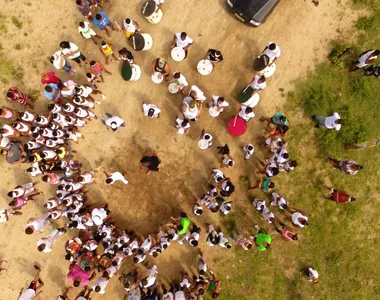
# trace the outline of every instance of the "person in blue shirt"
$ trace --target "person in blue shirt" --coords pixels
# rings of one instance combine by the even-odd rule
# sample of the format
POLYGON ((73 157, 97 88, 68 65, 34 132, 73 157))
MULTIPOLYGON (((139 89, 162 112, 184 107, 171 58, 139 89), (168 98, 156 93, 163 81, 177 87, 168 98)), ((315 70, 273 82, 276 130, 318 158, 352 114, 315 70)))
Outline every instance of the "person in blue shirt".
POLYGON ((44 90, 44 95, 47 100, 53 101, 59 103, 61 102, 61 90, 59 89, 57 84, 51 83, 47 85, 46 86, 44 90))
POLYGON ((109 37, 109 32, 106 27, 110 27, 112 30, 116 30, 113 23, 110 20, 107 16, 104 11, 99 11, 101 12, 97 13, 92 23, 100 29, 106 31, 106 33, 109 37))

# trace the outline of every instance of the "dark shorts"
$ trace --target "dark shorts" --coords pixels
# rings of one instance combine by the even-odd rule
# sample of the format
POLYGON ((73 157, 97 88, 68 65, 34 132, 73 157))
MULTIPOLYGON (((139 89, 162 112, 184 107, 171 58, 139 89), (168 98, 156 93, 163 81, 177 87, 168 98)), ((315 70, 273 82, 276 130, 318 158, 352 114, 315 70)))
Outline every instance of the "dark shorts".
POLYGON ((32 281, 29 286, 28 289, 32 289, 32 290, 36 291, 37 285, 37 281, 32 281))
POLYGON ((81 52, 80 56, 77 57, 72 59, 74 61, 78 63, 78 65, 81 61, 81 60, 85 61, 86 59, 86 58, 81 52))

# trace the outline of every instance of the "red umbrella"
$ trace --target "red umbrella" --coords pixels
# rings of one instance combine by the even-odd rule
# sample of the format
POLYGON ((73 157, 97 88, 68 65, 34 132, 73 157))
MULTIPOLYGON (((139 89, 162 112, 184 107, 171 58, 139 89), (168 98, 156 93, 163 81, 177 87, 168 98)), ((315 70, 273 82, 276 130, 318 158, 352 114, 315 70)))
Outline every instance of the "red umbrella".
POLYGON ((245 133, 247 128, 246 121, 241 118, 237 116, 235 118, 231 119, 228 123, 227 129, 230 134, 234 136, 239 136, 245 133))

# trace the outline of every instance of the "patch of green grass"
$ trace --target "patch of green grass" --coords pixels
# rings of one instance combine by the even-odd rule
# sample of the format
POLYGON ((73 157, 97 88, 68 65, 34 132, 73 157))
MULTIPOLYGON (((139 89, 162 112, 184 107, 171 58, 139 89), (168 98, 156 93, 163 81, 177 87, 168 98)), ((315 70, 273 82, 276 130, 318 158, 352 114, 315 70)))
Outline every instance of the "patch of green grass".
POLYGON ((14 50, 21 50, 22 48, 21 44, 19 43, 17 43, 14 48, 16 49, 14 50))
POLYGON ((8 31, 6 24, 6 16, 5 16, 0 13, 0 36, 3 35, 5 35, 8 31))
POLYGON ((22 80, 24 75, 24 70, 20 67, 16 67, 11 61, 7 59, 3 53, 0 53, 0 81, 6 84, 13 80, 22 80))
POLYGON ((23 22, 18 19, 17 17, 13 16, 12 15, 12 19, 11 17, 12 23, 17 27, 15 28, 21 29, 23 26, 23 22))

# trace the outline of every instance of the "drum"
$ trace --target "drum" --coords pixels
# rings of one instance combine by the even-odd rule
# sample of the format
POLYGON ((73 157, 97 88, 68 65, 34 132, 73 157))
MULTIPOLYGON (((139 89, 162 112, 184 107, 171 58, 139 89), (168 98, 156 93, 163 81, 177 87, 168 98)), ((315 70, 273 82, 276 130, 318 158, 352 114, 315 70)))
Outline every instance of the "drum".
POLYGON ((211 107, 210 106, 209 111, 210 116, 214 117, 214 118, 219 116, 220 114, 220 112, 217 107, 213 106, 215 107, 211 107))
POLYGON ((178 86, 177 82, 173 82, 169 84, 168 89, 171 94, 176 94, 180 89, 179 84, 178 86))
POLYGON ((263 70, 259 72, 260 75, 264 75, 267 78, 271 77, 275 72, 276 70, 276 65, 277 64, 273 63, 271 65, 267 67, 263 70))
POLYGON ((123 79, 126 81, 136 81, 140 79, 141 75, 141 68, 137 65, 135 64, 131 65, 127 64, 123 64, 121 71, 123 79))
POLYGON ((209 59, 203 59, 200 61, 199 62, 197 66, 197 69, 200 74, 205 76, 210 74, 211 73, 213 69, 213 65, 209 59))
POLYGON ((253 63, 253 69, 258 72, 262 71, 263 70, 269 65, 270 61, 269 57, 267 55, 263 54, 263 55, 258 56, 253 63))
POLYGON ((253 107, 257 105, 260 99, 260 97, 258 93, 253 94, 253 97, 252 95, 253 89, 251 86, 247 86, 238 96, 238 100, 241 104, 246 106, 253 107))
POLYGON ((161 73, 157 72, 153 73, 155 74, 152 74, 151 78, 154 83, 158 84, 162 82, 164 78, 164 77, 161 73))
POLYGON ((209 143, 208 141, 204 139, 200 139, 198 142, 198 147, 203 150, 205 150, 209 148, 209 143))
POLYGON ((142 6, 141 11, 142 15, 152 24, 158 24, 161 20, 163 16, 163 13, 161 9, 158 9, 157 11, 157 5, 154 1, 150 0, 152 1, 148 1, 142 6))
POLYGON ((185 55, 185 50, 183 48, 179 47, 174 47, 171 51, 171 55, 172 59, 178 62, 184 60, 186 53, 185 55))
POLYGON ((131 39, 132 48, 136 51, 146 51, 151 49, 153 45, 153 41, 152 37, 148 34, 147 33, 143 33, 141 34, 136 32, 131 38, 130 41, 131 39))
POLYGON ((182 127, 178 129, 177 133, 180 134, 184 134, 185 133, 185 129, 182 127))
POLYGON ((234 136, 239 136, 243 135, 246 131, 247 128, 246 121, 241 118, 237 116, 236 116, 228 122, 228 124, 227 129, 230 134, 234 136))

